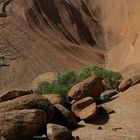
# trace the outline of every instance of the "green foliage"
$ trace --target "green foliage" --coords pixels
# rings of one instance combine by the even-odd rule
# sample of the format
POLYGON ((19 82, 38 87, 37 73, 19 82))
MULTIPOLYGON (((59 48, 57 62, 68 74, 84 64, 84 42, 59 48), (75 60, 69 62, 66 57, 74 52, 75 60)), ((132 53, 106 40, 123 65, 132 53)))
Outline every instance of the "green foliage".
POLYGON ((95 65, 94 65, 90 67, 84 67, 81 69, 81 73, 78 75, 76 75, 76 74, 73 70, 69 70, 61 74, 57 77, 57 80, 51 83, 47 82, 49 81, 44 81, 40 83, 39 88, 40 92, 44 94, 49 94, 54 93, 59 94, 65 97, 72 86, 78 82, 79 82, 93 75, 99 77, 103 79, 105 84, 105 90, 110 89, 118 89, 118 87, 122 79, 122 77, 120 73, 107 70, 101 67, 99 67, 95 65))
POLYGON ((44 81, 40 83, 39 86, 39 91, 40 89, 41 93, 46 94, 56 93, 57 94, 62 94, 63 95, 67 93, 68 91, 67 87, 62 85, 58 85, 57 83, 49 83, 48 81, 44 81))
POLYGON ((96 75, 99 77, 103 78, 105 83, 105 90, 112 89, 118 89, 118 87, 122 79, 122 75, 120 73, 107 70, 104 69, 96 66, 95 65, 92 69, 94 70, 96 75))
POLYGON ((76 75, 74 71, 73 70, 70 70, 66 71, 66 72, 59 75, 57 79, 58 79, 57 82, 58 80, 58 85, 63 85, 67 87, 71 86, 76 80, 76 75))
POLYGON ((104 79, 105 85, 105 90, 110 89, 118 89, 118 87, 122 79, 122 75, 120 73, 112 71, 107 70, 101 67, 99 67, 95 65, 94 65, 90 67, 83 67, 81 70, 80 79, 83 80, 86 78, 90 77, 90 76, 94 75, 103 79, 104 79))
POLYGON ((87 78, 91 76, 92 75, 91 72, 91 68, 89 67, 83 67, 81 70, 81 72, 79 76, 79 80, 80 78, 82 80, 87 78))
POLYGON ((67 72, 61 74, 57 77, 57 81, 52 82, 54 83, 49 83, 48 81, 44 81, 39 84, 39 89, 41 92, 41 93, 45 94, 49 94, 53 93, 62 95, 62 96, 66 97, 66 95, 70 89, 76 81, 76 75, 74 71, 73 70, 70 70, 66 71, 67 72))

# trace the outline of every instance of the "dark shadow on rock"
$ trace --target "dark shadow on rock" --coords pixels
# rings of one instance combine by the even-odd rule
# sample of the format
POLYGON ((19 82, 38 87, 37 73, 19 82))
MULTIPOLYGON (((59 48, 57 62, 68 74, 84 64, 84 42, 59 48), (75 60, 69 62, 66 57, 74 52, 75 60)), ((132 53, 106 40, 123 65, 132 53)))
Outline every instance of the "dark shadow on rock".
POLYGON ((47 137, 45 138, 34 138, 28 140, 49 140, 47 137))
POLYGON ((7 64, 2 64, 1 66, 0 64, 0 68, 5 67, 9 67, 11 65, 7 64))
POLYGON ((107 112, 103 107, 99 107, 98 109, 98 113, 96 117, 94 118, 95 119, 87 122, 86 123, 97 125, 106 125, 104 124, 108 123, 109 119, 109 116, 107 112))
POLYGON ((78 129, 81 128, 85 127, 85 125, 78 124, 76 127, 71 129, 73 131, 78 129))
POLYGON ((80 40, 84 40, 92 46, 94 46, 96 43, 90 31, 90 30, 87 25, 84 21, 82 16, 80 12, 71 2, 69 3, 65 2, 64 4, 66 9, 67 9, 68 12, 71 20, 71 23, 76 25, 78 33, 79 33, 80 39, 80 40))

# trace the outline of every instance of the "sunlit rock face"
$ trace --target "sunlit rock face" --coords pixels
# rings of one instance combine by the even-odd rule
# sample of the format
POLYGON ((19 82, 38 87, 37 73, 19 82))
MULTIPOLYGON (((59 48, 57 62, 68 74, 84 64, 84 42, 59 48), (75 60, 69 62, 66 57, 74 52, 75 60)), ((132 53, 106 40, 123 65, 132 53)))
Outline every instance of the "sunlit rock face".
POLYGON ((118 1, 110 0, 111 1, 105 0, 100 1, 98 0, 23 0, 25 1, 17 0, 11 3, 7 8, 8 18, 0 18, 0 32, 1 36, 0 41, 0 53, 6 53, 5 59, 6 67, 2 67, 0 71, 1 78, 0 79, 0 90, 12 88, 28 87, 30 83, 37 75, 51 71, 61 72, 69 68, 72 68, 79 71, 80 67, 95 64, 107 67, 109 69, 120 71, 124 73, 126 77, 140 72, 140 59, 139 55, 140 51, 139 46, 139 24, 140 18, 139 14, 140 12, 139 8, 140 2, 137 0, 132 1, 130 0, 116 0, 118 1))

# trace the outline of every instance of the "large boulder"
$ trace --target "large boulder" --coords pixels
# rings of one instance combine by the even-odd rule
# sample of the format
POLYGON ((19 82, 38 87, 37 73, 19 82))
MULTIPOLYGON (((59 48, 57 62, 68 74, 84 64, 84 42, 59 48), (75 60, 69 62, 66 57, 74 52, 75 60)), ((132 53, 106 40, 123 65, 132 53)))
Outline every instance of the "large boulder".
POLYGON ((65 126, 71 128, 75 127, 77 124, 77 120, 73 113, 67 109, 63 106, 59 104, 56 104, 55 106, 55 110, 54 117, 52 121, 53 123, 65 126))
POLYGON ((63 97, 58 94, 44 94, 46 95, 42 95, 49 100, 53 105, 58 104, 60 104, 64 106, 65 104, 64 98, 61 98, 63 97))
POLYGON ((26 90, 18 89, 14 89, 16 90, 12 90, 2 93, 4 94, 0 94, 0 102, 2 102, 16 98, 22 96, 30 94, 34 93, 33 92, 32 90, 24 89, 26 90))
POLYGON ((86 121, 93 119, 96 115, 97 113, 97 106, 94 99, 91 97, 87 97, 85 98, 84 98, 76 102, 72 105, 72 112, 78 117, 83 120, 87 120, 86 121))
POLYGON ((48 99, 40 95, 36 94, 30 94, 28 95, 22 96, 15 99, 3 102, 0 103, 0 112, 5 112, 13 110, 29 109, 40 109, 45 111, 47 115, 46 119, 48 120, 46 121, 50 121, 53 117, 55 108, 54 107, 48 100, 48 99))
POLYGON ((87 97, 92 97, 96 100, 100 97, 100 93, 101 94, 103 90, 103 85, 102 80, 101 78, 90 76, 92 77, 90 77, 83 81, 77 84, 72 87, 68 94, 69 98, 74 99, 72 100, 77 100, 87 97))
POLYGON ((47 81, 51 83, 57 80, 58 74, 54 72, 49 72, 41 74, 34 79, 30 87, 35 93, 41 93, 40 88, 39 90, 40 83, 45 82, 43 81, 47 81))
POLYGON ((52 124, 47 124, 47 135, 49 139, 50 140, 73 140, 73 137, 71 131, 69 130, 65 127, 60 125, 52 124))
POLYGON ((47 115, 43 110, 33 109, 30 109, 26 110, 15 110, 7 112, 0 113, 0 136, 6 139, 7 140, 19 140, 32 137, 36 135, 40 130, 42 126, 43 125, 47 123, 46 119, 47 115))

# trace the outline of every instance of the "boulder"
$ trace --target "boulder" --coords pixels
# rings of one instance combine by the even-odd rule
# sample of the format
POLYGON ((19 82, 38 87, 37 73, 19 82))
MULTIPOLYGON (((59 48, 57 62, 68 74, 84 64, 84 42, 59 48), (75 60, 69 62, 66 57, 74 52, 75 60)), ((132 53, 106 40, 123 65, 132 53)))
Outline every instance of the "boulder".
POLYGON ((49 100, 53 105, 58 104, 60 104, 64 106, 65 104, 64 98, 61 98, 63 97, 58 94, 44 94, 46 95, 42 95, 49 100))
POLYGON ((65 127, 60 125, 52 124, 47 124, 47 135, 49 139, 50 140, 73 140, 73 137, 71 131, 69 130, 65 127))
POLYGON ((77 100, 87 97, 92 97, 96 100, 100 97, 100 93, 101 94, 103 90, 103 85, 102 80, 101 78, 90 76, 92 77, 90 77, 83 81, 77 84, 72 87, 68 94, 69 98, 74 99, 72 100, 77 100))
POLYGON ((132 77, 131 80, 132 81, 131 86, 133 86, 139 83, 140 83, 140 75, 136 75, 132 77))
POLYGON ((119 91, 122 92, 128 89, 128 88, 137 84, 140 83, 140 75, 136 75, 128 79, 123 81, 119 86, 119 91))
POLYGON ((47 118, 48 123, 51 120, 54 114, 54 110, 55 110, 54 106, 48 101, 48 99, 40 95, 36 94, 31 94, 23 96, 22 96, 15 99, 3 102, 0 103, 0 112, 5 112, 14 110, 29 109, 40 109, 45 111, 47 115, 46 120, 47 118))
POLYGON ((87 97, 85 98, 84 98, 76 102, 72 105, 72 112, 78 117, 83 120, 87 120, 86 121, 93 119, 96 115, 97 113, 97 106, 94 99, 91 97, 87 97))
POLYGON ((116 95, 117 93, 118 95, 118 91, 116 90, 107 90, 105 91, 101 94, 100 99, 104 101, 107 100, 112 97, 116 95))
POLYGON ((71 128, 75 127, 77 124, 77 120, 73 113, 67 109, 63 106, 59 104, 56 104, 55 106, 55 110, 54 117, 52 121, 53 123, 65 126, 71 128))
POLYGON ((57 80, 57 78, 58 74, 54 72, 49 72, 41 74, 34 79, 30 87, 35 93, 41 93, 40 89, 39 88, 41 82, 47 81, 51 83, 57 80))
POLYGON ((36 135, 40 130, 42 126, 43 125, 47 123, 46 120, 47 114, 43 110, 33 109, 30 109, 26 110, 15 110, 7 112, 0 113, 0 136, 6 139, 7 140, 18 140, 32 137, 36 135))
POLYGON ((131 86, 132 82, 132 81, 129 77, 129 79, 122 81, 120 85, 119 86, 119 90, 120 92, 124 92, 126 90, 131 86))
POLYGON ((0 102, 2 102, 16 98, 22 96, 30 94, 34 93, 33 92, 32 90, 24 89, 26 90, 16 89, 15 90, 11 90, 4 93, 0 95, 0 102))

